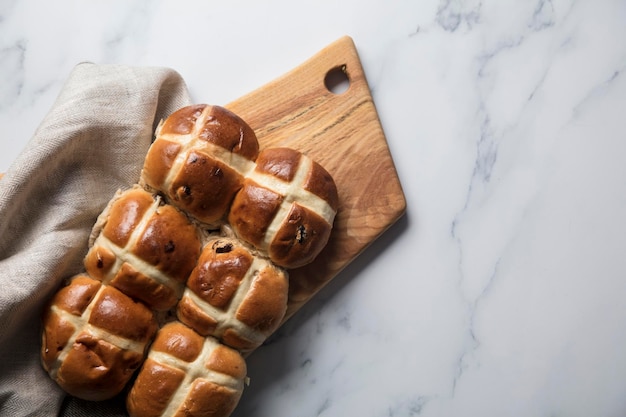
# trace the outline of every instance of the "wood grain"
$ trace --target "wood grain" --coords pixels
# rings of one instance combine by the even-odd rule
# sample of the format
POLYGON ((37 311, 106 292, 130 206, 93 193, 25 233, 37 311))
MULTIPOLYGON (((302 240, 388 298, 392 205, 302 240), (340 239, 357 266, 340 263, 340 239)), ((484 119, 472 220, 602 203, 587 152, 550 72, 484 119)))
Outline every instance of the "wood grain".
POLYGON ((314 262, 304 267, 290 271, 290 298, 286 320, 328 283, 369 245, 405 213, 406 203, 402 189, 354 43, 350 37, 343 37, 288 73, 225 106, 244 119, 255 130, 262 148, 284 146, 302 151, 324 166, 334 178, 339 191, 340 204, 331 238, 327 246, 314 262), (324 81, 328 71, 341 68, 349 78, 349 89, 341 94, 335 94, 327 89, 324 81))
POLYGON ((244 119, 255 130, 262 148, 284 146, 299 150, 316 160, 332 174, 339 190, 340 204, 333 231, 328 245, 312 264, 290 271, 290 299, 286 320, 331 280, 369 245, 405 213, 406 203, 402 189, 353 40, 349 37, 342 37, 288 73, 231 103, 226 106, 244 119), (339 95, 327 90, 324 80, 327 73, 336 68, 342 69, 349 79, 349 89, 339 95))

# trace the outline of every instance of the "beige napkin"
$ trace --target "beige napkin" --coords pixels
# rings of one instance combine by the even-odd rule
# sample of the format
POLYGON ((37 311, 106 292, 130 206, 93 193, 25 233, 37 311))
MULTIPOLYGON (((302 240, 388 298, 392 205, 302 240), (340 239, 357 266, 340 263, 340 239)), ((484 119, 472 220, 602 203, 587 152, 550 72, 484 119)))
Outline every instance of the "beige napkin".
MULTIPOLYGON (((152 139, 156 123, 174 110, 190 103, 187 88, 179 74, 168 68, 142 68, 84 63, 75 67, 52 108, 22 153, 0 181, 0 416, 58 416, 62 407, 64 395, 41 368, 39 357, 42 307, 63 281, 81 269, 82 258, 86 252, 88 236, 96 218, 116 190, 137 182, 144 157, 152 139)), ((73 406, 75 415, 87 415, 90 406, 83 407, 80 402, 73 406)), ((70 414, 65 403, 63 414, 70 414)))

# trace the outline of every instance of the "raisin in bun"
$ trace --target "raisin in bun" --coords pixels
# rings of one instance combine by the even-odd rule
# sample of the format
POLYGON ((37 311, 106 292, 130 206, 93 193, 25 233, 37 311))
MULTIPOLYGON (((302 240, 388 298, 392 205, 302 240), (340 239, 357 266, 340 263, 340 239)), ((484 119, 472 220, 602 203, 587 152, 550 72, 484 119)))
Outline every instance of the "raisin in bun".
POLYGON ((240 188, 246 173, 252 169, 259 150, 259 145, 254 131, 239 117, 223 107, 200 104, 185 107, 170 115, 157 129, 155 139, 147 154, 141 176, 142 183, 163 193, 171 204, 175 205, 202 222, 210 224, 218 223, 226 213, 235 194, 240 188))
POLYGON ((336 186, 330 174, 322 166, 301 152, 287 148, 270 148, 260 151, 254 131, 240 118, 225 108, 203 104, 184 107, 159 124, 137 184, 113 197, 94 225, 84 261, 85 273, 76 277, 56 294, 44 311, 41 359, 45 370, 67 393, 86 400, 101 400, 113 397, 128 387, 127 408, 132 417, 192 416, 203 417, 226 417, 234 410, 242 394, 247 367, 243 356, 262 344, 283 322, 289 299, 288 270, 311 263, 328 242, 339 203, 336 186))
POLYGON ((288 297, 288 277, 284 270, 275 266, 265 258, 255 255, 237 239, 226 237, 215 237, 208 241, 204 248, 197 265, 189 277, 186 288, 177 308, 178 319, 202 335, 216 337, 223 343, 243 352, 249 351, 259 346, 279 326, 286 312, 288 297))
POLYGON ((241 189, 235 197, 229 215, 228 220, 238 237, 265 252, 274 263, 288 269, 295 268, 312 262, 328 241, 338 206, 338 199, 336 186, 330 174, 319 164, 300 152, 287 148, 272 148, 261 151, 257 159, 255 169, 248 174, 241 189))
POLYGON ((44 313, 41 357, 43 366, 53 380, 68 393, 82 399, 91 400, 102 400, 111 398, 121 392, 143 360, 146 348, 157 329, 157 323, 152 312, 143 304, 135 301, 113 287, 105 285, 82 274, 73 278, 69 284, 56 293, 44 313))
POLYGON ((99 218, 93 234, 94 239, 84 262, 86 272, 92 277, 117 288, 126 294, 142 301, 152 308, 158 310, 166 310, 174 307, 182 294, 185 282, 195 265, 201 250, 201 243, 198 230, 185 215, 172 206, 163 203, 160 198, 137 186, 115 196, 99 218))
POLYGON ((230 415, 236 406, 241 396, 247 371, 245 360, 237 351, 222 344, 212 337, 203 337, 179 322, 170 322, 158 331, 148 355, 127 397, 127 409, 131 417, 192 416, 201 417, 222 417, 230 415))

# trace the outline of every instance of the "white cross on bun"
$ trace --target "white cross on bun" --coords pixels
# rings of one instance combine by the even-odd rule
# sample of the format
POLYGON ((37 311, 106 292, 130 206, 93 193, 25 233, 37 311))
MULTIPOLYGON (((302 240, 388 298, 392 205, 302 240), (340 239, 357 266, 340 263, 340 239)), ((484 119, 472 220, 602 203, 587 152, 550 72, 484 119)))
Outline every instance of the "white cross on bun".
POLYGON ((131 417, 162 417, 171 416, 226 417, 232 413, 242 394, 246 377, 245 355, 259 346, 283 323, 289 300, 289 270, 311 263, 327 244, 339 205, 338 191, 332 177, 320 164, 298 151, 288 148, 260 149, 255 133, 241 118, 223 107, 200 104, 179 109, 158 125, 137 184, 114 195, 94 225, 84 261, 84 272, 74 277, 54 295, 44 311, 41 357, 44 370, 69 394, 88 400, 108 400, 128 387, 127 408, 131 417))

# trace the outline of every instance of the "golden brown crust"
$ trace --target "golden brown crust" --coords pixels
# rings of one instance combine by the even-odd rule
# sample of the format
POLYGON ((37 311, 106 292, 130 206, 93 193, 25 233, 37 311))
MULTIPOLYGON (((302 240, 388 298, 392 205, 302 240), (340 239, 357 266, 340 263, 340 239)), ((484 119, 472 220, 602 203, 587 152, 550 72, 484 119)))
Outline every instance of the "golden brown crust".
POLYGON ((127 408, 131 417, 154 417, 166 415, 208 417, 224 417, 230 415, 240 398, 246 373, 246 363, 242 356, 236 351, 218 343, 215 339, 202 337, 181 323, 173 322, 167 324, 159 331, 151 348, 148 358, 143 365, 127 398, 127 408))
POLYGON ((252 264, 253 259, 251 254, 240 245, 236 245, 236 242, 230 239, 215 239, 206 245, 195 268, 187 281, 187 287, 203 300, 213 306, 223 311, 227 309, 241 282, 252 264))
POLYGON ((269 148, 260 153, 257 159, 255 171, 271 175, 285 182, 292 182, 293 180, 303 155, 299 152, 293 150, 289 148, 269 148))
POLYGON ((182 322, 191 327, 200 334, 205 335, 210 335, 215 333, 218 325, 218 321, 209 315, 188 296, 183 296, 177 306, 177 316, 182 322))
POLYGON ((156 330, 156 324, 153 313, 143 304, 135 301, 113 287, 104 285, 98 297, 92 304, 92 308, 87 322, 93 326, 107 331, 117 336, 145 344, 151 339, 156 330))
POLYGON ((336 212, 338 209, 339 202, 337 188, 331 175, 321 165, 314 161, 312 161, 311 169, 303 184, 304 189, 316 195, 328 203, 331 208, 336 212))
POLYGON ((164 326, 157 334, 151 348, 152 351, 164 352, 173 356, 186 362, 193 362, 201 353, 204 342, 204 338, 188 327, 176 322, 171 322, 164 326))
POLYGON ((84 263, 86 270, 90 276, 99 280, 102 281, 106 280, 108 275, 114 267, 117 260, 117 257, 114 252, 100 245, 94 245, 89 251, 85 258, 84 263))
POLYGON ((116 195, 98 219, 90 237, 90 247, 84 263, 88 276, 77 277, 56 295, 43 315, 44 327, 41 357, 44 368, 68 393, 91 401, 109 398, 120 392, 143 361, 143 365, 126 401, 131 417, 160 416, 226 417, 233 411, 242 393, 247 368, 241 354, 257 348, 281 323, 287 308, 289 285, 286 270, 310 263, 327 243, 339 202, 335 183, 327 171, 302 153, 288 148, 270 148, 260 152, 256 135, 244 121, 225 108, 200 104, 179 109, 158 126, 155 139, 146 157, 138 186, 116 195), (158 332, 154 310, 173 313, 173 307, 179 320, 164 325, 158 332), (216 230, 219 226, 226 236, 208 238, 201 228, 216 230), (152 341, 148 357, 144 349, 152 341))
POLYGON ((235 238, 219 237, 211 240, 206 244, 196 266, 187 283, 187 288, 178 306, 177 315, 180 320, 202 335, 216 337, 226 344, 241 351, 247 351, 258 347, 280 323, 286 313, 288 293, 288 279, 285 271, 274 266, 267 260, 255 255, 235 238))
POLYGON ((125 350, 85 332, 78 335, 57 373, 57 383, 67 392, 73 396, 87 400, 97 401, 111 398, 121 392, 143 360, 143 353, 125 350))
POLYGON ((133 232, 140 222, 144 215, 155 202, 149 193, 137 188, 125 191, 122 195, 114 197, 114 202, 111 206, 106 223, 103 229, 102 234, 110 240, 114 244, 121 247, 126 246, 133 232))
POLYGON ((57 292, 51 301, 51 304, 75 316, 80 316, 90 304, 101 286, 100 283, 86 276, 79 275, 72 279, 71 285, 64 286, 57 292))
POLYGON ((230 376, 238 380, 242 380, 246 377, 247 369, 245 362, 240 354, 235 350, 220 344, 216 344, 211 353, 206 360, 205 363, 206 368, 212 371, 230 376))
POLYGON ((42 336, 42 343, 41 354, 42 364, 47 373, 51 371, 60 353, 66 346, 76 330, 74 324, 48 309, 46 309, 43 316, 44 330, 42 336))
POLYGON ((164 193, 170 203, 182 209, 201 222, 214 224, 224 217, 235 194, 241 187, 246 171, 258 155, 259 147, 255 133, 242 119, 225 108, 201 104, 186 107, 170 115, 161 125, 157 132, 155 140, 148 152, 141 175, 141 182, 152 188, 164 193))
POLYGON ((113 287, 104 286, 100 282, 85 276, 77 276, 65 287, 58 292, 45 310, 43 317, 44 331, 42 337, 42 363, 47 372, 65 391, 77 397, 89 400, 103 400, 118 394, 128 382, 133 373, 142 362, 145 348, 158 328, 153 313, 144 305, 134 301, 113 287))
POLYGON ((236 311, 235 317, 244 324, 266 335, 272 334, 281 322, 284 316, 288 299, 288 282, 283 273, 276 268, 269 266, 257 272, 259 273, 253 280, 246 296, 242 301, 236 311))
POLYGON ((228 219, 229 223, 237 233, 241 239, 257 247, 262 249, 265 235, 269 226, 274 218, 277 214, 284 198, 282 195, 267 188, 259 185, 254 181, 250 179, 246 179, 243 188, 236 196, 231 207, 228 219))
POLYGON ((153 143, 150 149, 151 157, 145 159, 143 173, 145 181, 149 184, 164 184, 170 170, 175 162, 176 158, 182 149, 182 144, 168 140, 162 139, 153 143))
POLYGON ((103 226, 101 235, 97 236, 85 259, 84 263, 87 273, 105 283, 112 286, 158 310, 166 310, 172 308, 180 297, 183 285, 194 267, 201 250, 201 242, 198 230, 185 215, 170 205, 162 204, 160 200, 143 189, 133 188, 115 196, 108 209, 107 216, 102 219, 103 226))
POLYGON ((330 236, 331 226, 327 221, 313 211, 294 202, 286 218, 284 219, 276 233, 268 249, 269 256, 276 264, 288 266, 293 268, 305 265, 313 261, 317 255, 325 246, 330 236))
POLYGON ((127 408, 131 416, 136 417, 160 417, 170 401, 172 397, 184 379, 186 374, 184 371, 160 363, 152 359, 148 358, 144 363, 133 385, 131 392, 127 398, 127 408))
POLYGON ((243 188, 234 199, 228 219, 238 237, 266 252, 271 260, 278 265, 288 269, 296 268, 312 262, 322 249, 327 244, 338 207, 338 196, 336 186, 331 176, 319 164, 297 151, 287 148, 270 148, 262 151, 259 155, 255 170, 246 178, 243 188))
POLYGON ((165 136, 192 135, 204 141, 213 143, 227 150, 251 160, 255 160, 258 154, 259 148, 255 133, 243 119, 224 107, 204 104, 195 104, 180 109, 170 115, 161 125, 156 136, 165 136))
POLYGON ((162 124, 160 131, 161 134, 168 134, 183 135, 192 133, 206 106, 202 104, 196 104, 181 108, 170 115, 162 124))
POLYGON ((168 194, 174 203, 190 213, 194 214, 201 220, 210 223, 220 219, 228 209, 234 195, 241 187, 243 179, 241 175, 224 163, 202 152, 191 151, 172 181, 168 194))
POLYGON ((192 385, 188 394, 180 408, 174 416, 177 417, 224 417, 230 415, 236 406, 239 400, 239 396, 237 391, 217 384, 202 380, 197 380, 192 385))
POLYGON ((123 262, 120 267, 116 275, 110 280, 109 284, 117 288, 121 291, 143 301, 155 310, 163 311, 168 309, 175 305, 179 297, 179 293, 172 287, 158 283, 153 279, 137 270, 129 262, 123 262))
POLYGON ((332 177, 319 163, 310 159, 300 152, 290 148, 282 148, 268 148, 262 151, 257 158, 255 171, 270 175, 289 183, 293 181, 300 166, 304 159, 309 159, 310 166, 307 170, 307 174, 302 183, 302 188, 316 195, 327 202, 334 211, 338 210, 338 196, 336 186, 332 177))
POLYGON ((259 146, 255 133, 244 120, 226 108, 219 106, 206 106, 209 110, 207 116, 199 130, 198 137, 203 140, 214 143, 226 150, 252 161, 256 159, 259 151, 259 146))
POLYGON ((196 228, 190 223, 188 219, 173 207, 168 205, 158 207, 147 223, 145 228, 139 237, 135 246, 131 248, 132 253, 155 267, 165 274, 179 282, 184 282, 193 268, 200 252, 201 243, 198 237, 196 228))

